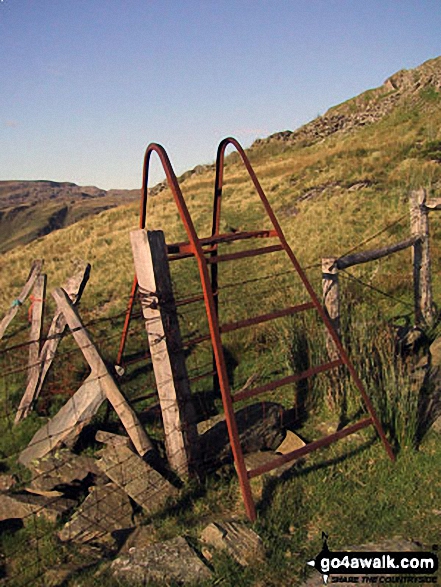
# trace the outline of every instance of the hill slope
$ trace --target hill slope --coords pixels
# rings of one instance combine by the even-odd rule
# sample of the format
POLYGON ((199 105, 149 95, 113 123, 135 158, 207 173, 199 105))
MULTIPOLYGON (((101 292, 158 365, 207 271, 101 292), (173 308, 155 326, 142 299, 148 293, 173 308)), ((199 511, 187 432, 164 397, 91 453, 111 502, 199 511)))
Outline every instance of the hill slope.
MULTIPOLYGON (((256 143, 248 151, 251 161, 295 252, 303 265, 320 264, 320 257, 343 254, 399 218, 405 218, 369 246, 379 245, 409 236, 408 195, 412 189, 423 186, 436 196, 441 188, 441 58, 436 58, 413 70, 396 73, 383 85, 331 109, 322 117, 292 133, 277 134, 256 143)), ((3 255, 3 265, 8 268, 1 280, 0 309, 4 310, 25 278, 32 258, 44 257, 50 281, 58 286, 68 270, 68 259, 82 256, 92 263, 92 276, 86 292, 84 305, 108 302, 120 308, 124 307, 133 273, 128 231, 138 225, 138 205, 134 204, 127 207, 110 210, 93 219, 83 219, 77 225, 49 235, 30 246, 15 249, 3 255)), ((266 228, 268 224, 252 185, 237 155, 233 153, 226 159, 224 198, 222 217, 223 229, 266 228)), ((202 237, 210 231, 214 175, 213 166, 204 166, 185 173, 179 180, 198 231, 202 237)), ((391 295, 409 295, 410 263, 403 272, 403 260, 411 255, 406 251, 391 258, 359 269, 375 286, 387 288, 391 295)), ((148 227, 165 229, 168 242, 185 236, 171 194, 164 186, 156 186, 158 196, 149 200, 148 227)), ((431 225, 433 240, 435 284, 437 288, 437 261, 439 249, 436 237, 441 231, 435 214, 431 225)), ((319 284, 320 270, 313 270, 312 276, 319 284)), ((265 271, 264 261, 260 259, 259 271, 265 271)), ((92 204, 101 201, 100 197, 91 199, 92 204)), ((227 280, 229 269, 223 272, 227 280)))
POLYGON ((11 249, 16 246, 30 242, 55 230, 70 225, 87 216, 96 214, 110 208, 131 202, 138 197, 138 190, 114 190, 106 191, 92 186, 81 187, 73 183, 48 181, 0 181, 0 253, 11 249))

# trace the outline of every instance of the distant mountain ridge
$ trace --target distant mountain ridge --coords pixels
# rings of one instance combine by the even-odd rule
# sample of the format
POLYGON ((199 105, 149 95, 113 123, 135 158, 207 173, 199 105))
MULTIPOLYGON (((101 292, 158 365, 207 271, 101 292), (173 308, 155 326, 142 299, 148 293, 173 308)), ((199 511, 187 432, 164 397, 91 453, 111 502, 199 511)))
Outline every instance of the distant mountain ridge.
POLYGON ((71 182, 60 182, 44 180, 22 181, 0 181, 0 252, 4 252, 18 246, 32 241, 53 231, 70 225, 87 216, 95 214, 114 207, 130 203, 139 198, 139 190, 104 190, 94 186, 80 186, 71 182))
POLYGON ((347 131, 378 122, 399 106, 406 105, 410 107, 417 107, 432 96, 436 100, 436 93, 441 92, 441 56, 430 60, 411 70, 401 70, 389 77, 382 86, 367 91, 339 105, 330 108, 325 114, 306 124, 294 131, 288 130, 275 133, 266 138, 256 140, 252 145, 251 149, 270 143, 280 143, 299 144, 306 146, 324 139, 337 132, 347 131))

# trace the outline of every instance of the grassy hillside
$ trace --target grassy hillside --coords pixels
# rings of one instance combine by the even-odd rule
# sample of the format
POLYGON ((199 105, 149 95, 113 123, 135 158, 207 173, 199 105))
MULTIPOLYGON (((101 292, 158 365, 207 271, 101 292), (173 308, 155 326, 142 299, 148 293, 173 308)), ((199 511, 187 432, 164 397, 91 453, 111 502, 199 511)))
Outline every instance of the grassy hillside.
MULTIPOLYGON (((316 264, 322 256, 340 255, 407 213, 409 191, 424 186, 431 195, 438 195, 441 185, 441 72, 441 57, 427 66, 421 66, 419 76, 413 71, 400 74, 400 79, 427 79, 421 72, 430 67, 426 85, 415 88, 404 83, 392 110, 373 123, 339 128, 324 139, 316 139, 314 130, 323 120, 314 121, 299 131, 301 138, 260 140, 248 151, 251 161, 295 252, 303 264, 316 264), (432 73, 435 63, 437 76, 432 73)), ((92 276, 86 297, 103 299, 119 306, 131 278, 131 261, 127 232, 137 226, 138 204, 121 209, 115 209, 84 220, 72 227, 11 251, 1 257, 5 269, 0 292, 0 307, 4 312, 25 277, 32 258, 45 257, 50 283, 59 283, 68 269, 69 258, 86 257, 93 265, 92 276)), ((249 178, 234 153, 227 160, 223 215, 224 228, 232 227, 238 229, 268 226, 249 178)), ((181 186, 199 233, 203 236, 210 231, 214 170, 210 167, 204 172, 185 174, 181 186)), ((184 236, 170 192, 166 189, 149 201, 148 226, 164 229, 168 242, 184 236)), ((388 285, 390 293, 406 293, 409 275, 395 269, 404 265, 398 256, 368 266, 361 272, 375 273, 376 285, 388 285), (387 274, 394 274, 392 284, 387 274)), ((343 117, 357 109, 360 103, 376 104, 382 94, 374 90, 330 110, 333 116, 343 117)), ((401 223, 372 242, 371 246, 409 234, 408 223, 405 218, 401 223)), ((434 215, 432 225, 434 261, 438 259, 438 222, 434 215)))

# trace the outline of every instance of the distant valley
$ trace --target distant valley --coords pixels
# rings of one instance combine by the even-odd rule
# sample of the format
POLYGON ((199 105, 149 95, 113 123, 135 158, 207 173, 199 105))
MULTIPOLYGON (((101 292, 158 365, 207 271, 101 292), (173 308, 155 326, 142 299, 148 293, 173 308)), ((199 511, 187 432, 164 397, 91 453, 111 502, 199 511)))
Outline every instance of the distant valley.
POLYGON ((0 181, 0 254, 20 245, 26 244, 53 231, 70 225, 87 216, 93 215, 112 208, 133 202, 139 198, 139 190, 105 190, 92 186, 79 186, 74 183, 39 180, 40 181, 0 181))

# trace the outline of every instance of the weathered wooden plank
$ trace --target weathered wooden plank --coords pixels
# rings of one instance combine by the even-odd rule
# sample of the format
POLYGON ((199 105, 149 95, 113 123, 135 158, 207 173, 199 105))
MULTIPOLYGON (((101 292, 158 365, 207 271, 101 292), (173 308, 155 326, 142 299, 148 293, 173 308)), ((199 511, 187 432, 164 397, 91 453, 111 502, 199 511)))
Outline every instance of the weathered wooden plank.
POLYGON ((138 283, 138 290, 147 333, 163 420, 167 455, 170 466, 180 475, 187 475, 197 467, 198 447, 198 437, 195 414, 192 402, 175 303, 167 255, 167 247, 162 231, 148 231, 140 229, 131 232, 130 236, 135 267, 138 283))
MULTIPOLYGON (((27 416, 31 410, 40 393, 47 374, 52 363, 66 326, 66 322, 63 315, 60 311, 56 311, 48 333, 47 339, 42 348, 38 358, 38 369, 32 370, 32 376, 29 380, 24 394, 18 408, 15 419, 15 425, 27 416)), ((78 303, 86 285, 90 274, 90 264, 82 262, 77 264, 75 273, 65 282, 64 289, 73 303, 78 303)))
POLYGON ((29 275, 23 288, 19 295, 13 302, 10 308, 0 323, 0 340, 1 340, 7 328, 17 313, 19 308, 24 302, 33 288, 35 281, 41 272, 44 261, 42 260, 37 260, 33 262, 29 275))
MULTIPOLYGON (((337 262, 336 257, 322 258, 322 280, 323 304, 332 325, 337 334, 340 335, 340 307, 339 286, 337 262)), ((328 355, 331 361, 338 359, 339 355, 335 344, 327 328, 326 330, 326 344, 328 355)))
POLYGON ((46 283, 47 279, 45 274, 40 274, 36 280, 31 298, 32 305, 30 309, 31 329, 30 327, 29 346, 28 373, 27 379, 28 383, 35 377, 38 376, 39 368, 40 340, 42 332, 45 296, 46 292, 46 283))
POLYGON ((26 466, 35 459, 41 458, 57 447, 60 443, 72 438, 73 435, 78 435, 83 427, 88 423, 98 410, 106 396, 101 386, 101 379, 92 372, 76 392, 64 405, 54 417, 38 430, 26 448, 21 452, 18 461, 26 466))
POLYGON ((421 325, 425 324, 430 325, 433 323, 435 314, 433 302, 431 278, 431 268, 429 238, 429 229, 428 210, 426 206, 427 193, 423 188, 412 192, 410 198, 411 229, 412 235, 419 237, 413 247, 413 266, 414 288, 415 318, 416 325, 421 325))
POLYGON ((345 269, 352 266, 372 261, 403 250, 412 246, 420 239, 420 235, 414 235, 414 236, 383 248, 351 254, 340 258, 335 261, 338 270, 345 269))
POLYGON ((78 345, 96 377, 99 377, 101 386, 107 398, 114 408, 139 454, 143 456, 148 452, 154 448, 148 437, 136 414, 131 407, 123 395, 107 368, 104 361, 86 329, 83 325, 76 309, 63 289, 57 288, 52 294, 70 329, 78 345))

